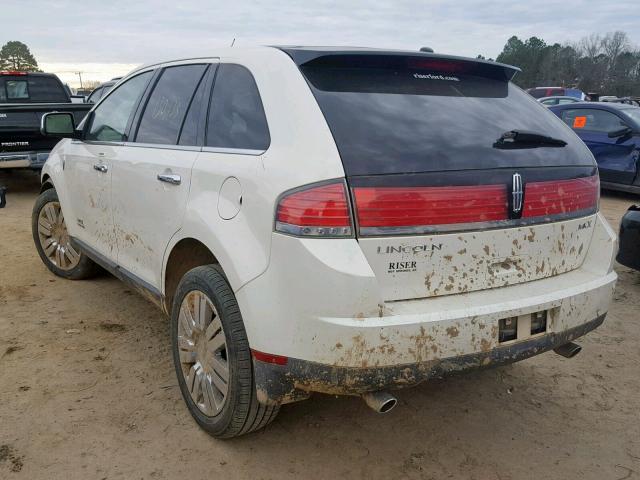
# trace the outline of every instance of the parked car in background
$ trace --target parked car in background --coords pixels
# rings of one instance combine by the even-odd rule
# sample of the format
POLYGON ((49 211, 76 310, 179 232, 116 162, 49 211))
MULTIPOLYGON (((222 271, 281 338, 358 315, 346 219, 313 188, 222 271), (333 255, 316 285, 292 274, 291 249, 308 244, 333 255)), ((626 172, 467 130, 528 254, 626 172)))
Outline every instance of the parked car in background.
POLYGON ((621 264, 636 270, 640 270, 640 205, 634 205, 628 209, 627 213, 623 217, 621 222, 619 238, 619 251, 616 260, 621 264))
POLYGON ((602 188, 640 193, 640 108, 626 104, 599 102, 587 102, 553 106, 549 108, 579 135, 592 152, 598 165, 602 188))
POLYGON ((617 103, 622 103, 635 106, 640 106, 638 99, 634 97, 627 97, 607 96, 601 96, 598 100, 602 102, 617 103))
POLYGON ((32 211, 33 239, 42 261, 54 274, 71 279, 88 278, 99 264, 136 288, 171 317, 171 346, 180 390, 195 421, 212 435, 227 438, 259 429, 273 420, 281 404, 307 399, 312 392, 361 396, 376 412, 388 412, 397 402, 386 390, 407 387, 444 374, 518 361, 551 349, 569 358, 581 349, 571 341, 603 323, 617 278, 612 266, 616 250, 615 234, 598 211, 599 185, 596 163, 586 146, 557 118, 510 81, 518 69, 498 63, 429 53, 337 48, 265 47, 223 49, 209 57, 146 66, 131 73, 97 104, 77 130, 70 115, 52 112, 45 117, 43 132, 66 132, 42 171, 42 191, 32 211))
POLYGON ((41 118, 43 114, 54 111, 61 112, 70 112, 79 123, 91 106, 83 103, 73 103, 67 90, 56 75, 45 73, 31 73, 11 71, 2 71, 0 75, 0 169, 19 168, 41 168, 59 138, 42 135, 40 131, 41 118))
POLYGON ((88 97, 86 101, 89 103, 96 103, 111 90, 111 89, 122 77, 116 77, 109 81, 103 83, 94 89, 88 97))
POLYGON ((546 106, 550 106, 554 105, 572 103, 580 102, 581 100, 575 97, 563 96, 552 96, 548 97, 542 97, 536 100, 546 106))
POLYGON ((579 100, 585 100, 586 96, 584 92, 578 89, 561 87, 536 87, 525 90, 536 99, 544 97, 559 96, 567 96, 576 98, 579 100))

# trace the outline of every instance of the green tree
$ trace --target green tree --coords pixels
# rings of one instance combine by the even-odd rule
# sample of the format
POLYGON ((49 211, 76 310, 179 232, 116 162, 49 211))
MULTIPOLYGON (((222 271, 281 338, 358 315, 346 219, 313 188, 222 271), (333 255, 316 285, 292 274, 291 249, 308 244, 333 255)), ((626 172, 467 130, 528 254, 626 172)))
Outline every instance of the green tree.
POLYGON ((0 50, 0 70, 33 71, 38 71, 38 65, 36 60, 30 51, 27 45, 18 41, 8 41, 0 50))

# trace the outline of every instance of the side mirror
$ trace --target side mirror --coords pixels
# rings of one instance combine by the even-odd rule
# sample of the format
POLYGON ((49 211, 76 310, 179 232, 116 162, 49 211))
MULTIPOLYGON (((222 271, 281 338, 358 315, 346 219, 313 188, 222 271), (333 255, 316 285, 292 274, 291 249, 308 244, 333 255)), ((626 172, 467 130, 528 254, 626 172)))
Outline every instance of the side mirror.
POLYGON ((613 131, 608 132, 608 136, 609 138, 613 138, 622 137, 633 133, 632 129, 626 126, 613 131))
POLYGON ((68 112, 51 112, 43 114, 41 121, 41 128, 40 128, 42 135, 47 136, 61 138, 78 138, 78 133, 75 128, 75 120, 72 114, 68 112))

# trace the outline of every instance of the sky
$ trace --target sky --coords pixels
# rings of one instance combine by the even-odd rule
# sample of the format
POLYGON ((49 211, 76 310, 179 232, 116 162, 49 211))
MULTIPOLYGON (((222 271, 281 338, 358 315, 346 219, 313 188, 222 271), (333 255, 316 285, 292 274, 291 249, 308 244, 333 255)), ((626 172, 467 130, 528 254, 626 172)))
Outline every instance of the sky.
POLYGON ((20 40, 28 45, 43 70, 56 73, 73 87, 78 87, 78 71, 82 71, 83 80, 105 80, 125 74, 138 65, 157 61, 212 54, 216 47, 229 46, 235 37, 235 46, 272 45, 276 44, 364 46, 416 50, 423 46, 431 46, 437 52, 468 56, 497 57, 509 36, 544 38, 547 43, 576 41, 589 34, 625 30, 634 44, 640 45, 640 0, 538 0, 529 2, 514 0, 435 0, 431 1, 327 0, 300 1, 292 0, 263 0, 226 2, 206 0, 183 0, 179 2, 148 0, 69 1, 65 0, 2 0, 2 20, 0 32, 0 45, 10 40, 20 40))

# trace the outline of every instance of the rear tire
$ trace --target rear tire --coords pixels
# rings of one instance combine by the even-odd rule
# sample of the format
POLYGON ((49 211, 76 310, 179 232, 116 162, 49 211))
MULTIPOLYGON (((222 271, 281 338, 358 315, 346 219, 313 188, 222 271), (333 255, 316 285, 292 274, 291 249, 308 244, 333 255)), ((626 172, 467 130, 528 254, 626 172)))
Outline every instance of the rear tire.
POLYGON ((178 286, 172 309, 171 322, 171 338, 174 363, 181 393, 193 418, 203 429, 216 438, 231 438, 255 431, 268 425, 278 413, 280 406, 266 406, 258 403, 253 375, 252 357, 241 314, 235 297, 222 271, 215 265, 195 267, 185 274, 178 286))
POLYGON ((32 234, 36 248, 41 259, 48 269, 58 276, 69 279, 76 280, 89 278, 98 274, 99 268, 69 237, 57 193, 53 187, 41 193, 36 200, 32 214, 32 234))

